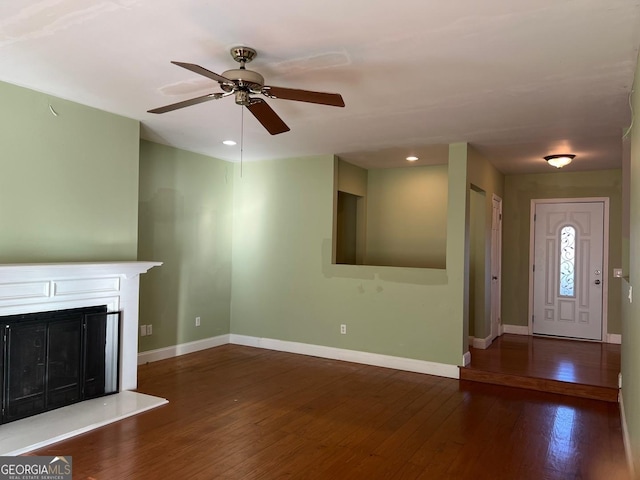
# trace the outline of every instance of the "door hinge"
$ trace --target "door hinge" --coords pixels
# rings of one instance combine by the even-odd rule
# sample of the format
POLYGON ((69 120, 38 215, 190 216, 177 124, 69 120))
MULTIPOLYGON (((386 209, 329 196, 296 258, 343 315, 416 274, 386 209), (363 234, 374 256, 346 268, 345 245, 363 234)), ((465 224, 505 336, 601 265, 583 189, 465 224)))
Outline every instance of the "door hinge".
POLYGON ((535 320, 535 318, 533 314, 532 317, 532 324, 535 320))
POLYGON ((534 213, 534 223, 537 219, 537 214, 534 213))
POLYGON ((535 272, 535 264, 533 264, 533 272, 535 272))
POLYGON ((499 216, 499 220, 502 220, 502 215, 500 212, 499 216))

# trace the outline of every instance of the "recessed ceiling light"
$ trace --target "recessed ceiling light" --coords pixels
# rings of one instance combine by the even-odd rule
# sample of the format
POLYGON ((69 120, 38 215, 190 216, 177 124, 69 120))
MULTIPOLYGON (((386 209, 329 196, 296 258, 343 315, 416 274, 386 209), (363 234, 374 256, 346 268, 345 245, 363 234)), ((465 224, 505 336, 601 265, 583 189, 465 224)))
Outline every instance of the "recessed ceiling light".
POLYGON ((235 141, 231 140, 226 140, 222 142, 225 145, 229 146, 233 146, 237 144, 235 141))
POLYGON ((407 159, 405 160, 412 162, 417 161, 419 158, 416 156, 409 156, 405 158, 407 159))

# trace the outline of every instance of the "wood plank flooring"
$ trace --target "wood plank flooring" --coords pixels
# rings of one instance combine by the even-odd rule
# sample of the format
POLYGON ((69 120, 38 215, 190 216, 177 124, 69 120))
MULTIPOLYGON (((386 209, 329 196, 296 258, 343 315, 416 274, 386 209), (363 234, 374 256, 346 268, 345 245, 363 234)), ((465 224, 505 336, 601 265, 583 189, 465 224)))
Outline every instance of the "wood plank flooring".
POLYGON ((501 385, 517 386, 522 388, 614 402, 618 402, 618 374, 620 370, 621 345, 506 334, 497 338, 488 349, 471 349, 471 364, 459 370, 462 379, 501 385))
POLYGON ((169 399, 170 404, 32 453, 40 455, 72 455, 75 479, 111 480, 116 479, 438 479, 590 479, 627 479, 619 413, 616 404, 483 384, 233 345, 224 346, 146 365, 139 368, 139 391, 169 399))

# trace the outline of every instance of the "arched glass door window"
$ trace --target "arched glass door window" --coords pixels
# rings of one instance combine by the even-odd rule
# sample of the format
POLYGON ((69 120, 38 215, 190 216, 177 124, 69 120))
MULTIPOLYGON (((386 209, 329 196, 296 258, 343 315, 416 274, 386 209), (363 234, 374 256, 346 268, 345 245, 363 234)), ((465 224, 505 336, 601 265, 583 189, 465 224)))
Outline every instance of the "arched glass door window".
POLYGON ((575 297, 575 264, 576 242, 576 231, 574 227, 570 226, 565 226, 561 229, 560 236, 560 250, 559 255, 560 261, 559 284, 559 295, 567 297, 575 297))

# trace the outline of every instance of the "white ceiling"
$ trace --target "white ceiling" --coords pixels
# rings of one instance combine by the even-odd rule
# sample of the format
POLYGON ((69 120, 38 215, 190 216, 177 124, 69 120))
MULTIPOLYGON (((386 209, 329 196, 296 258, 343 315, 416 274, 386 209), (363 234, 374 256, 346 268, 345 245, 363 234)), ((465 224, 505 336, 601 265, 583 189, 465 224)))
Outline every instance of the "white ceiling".
POLYGON ((258 57, 247 67, 263 74, 268 85, 342 93, 347 107, 339 108, 281 100, 266 100, 291 128, 291 132, 271 137, 247 110, 244 116, 244 161, 333 153, 364 165, 405 166, 404 157, 414 151, 441 152, 447 143, 469 141, 505 173, 554 171, 540 157, 553 153, 576 153, 578 158, 566 170, 620 167, 622 131, 630 122, 629 98, 640 40, 640 3, 636 0, 399 0, 392 2, 353 0, 294 1, 142 0, 1 0, 0 5, 0 79, 142 121, 142 137, 230 161, 240 160, 240 148, 221 145, 224 139, 240 140, 242 109, 230 97, 159 115, 145 113, 150 109, 220 90, 216 82, 169 63, 173 60, 198 64, 219 74, 237 66, 229 54, 231 46, 248 45, 258 50, 258 57))

